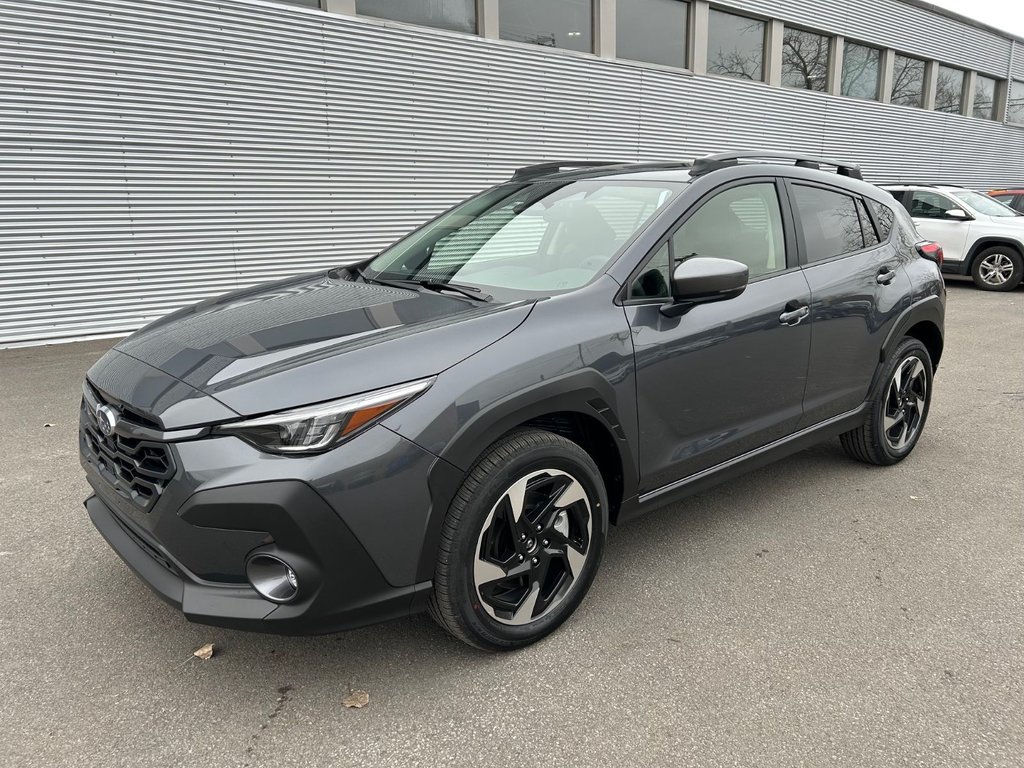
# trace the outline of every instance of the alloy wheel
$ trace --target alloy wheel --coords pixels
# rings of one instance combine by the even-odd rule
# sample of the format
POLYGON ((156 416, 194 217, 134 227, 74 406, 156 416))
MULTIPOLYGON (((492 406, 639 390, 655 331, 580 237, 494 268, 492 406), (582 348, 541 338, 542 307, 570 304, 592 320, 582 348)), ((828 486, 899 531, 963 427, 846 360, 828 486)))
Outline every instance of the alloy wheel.
POLYGON ((981 280, 988 285, 995 286, 1001 286, 1007 282, 1013 274, 1014 268, 1013 262, 1009 255, 1001 252, 996 252, 988 255, 979 263, 978 274, 981 280))
POLYGON ((571 591, 580 578, 591 550, 593 520, 590 500, 582 483, 567 472, 556 469, 543 469, 528 474, 518 480, 503 493, 486 518, 478 538, 473 570, 475 588, 483 609, 496 621, 510 625, 524 625, 538 620, 549 614, 571 591))
POLYGON ((890 448, 896 451, 903 451, 917 435, 920 430, 925 417, 928 391, 928 380, 924 363, 917 356, 909 356, 897 367, 889 384, 883 412, 883 429, 886 441, 890 448))

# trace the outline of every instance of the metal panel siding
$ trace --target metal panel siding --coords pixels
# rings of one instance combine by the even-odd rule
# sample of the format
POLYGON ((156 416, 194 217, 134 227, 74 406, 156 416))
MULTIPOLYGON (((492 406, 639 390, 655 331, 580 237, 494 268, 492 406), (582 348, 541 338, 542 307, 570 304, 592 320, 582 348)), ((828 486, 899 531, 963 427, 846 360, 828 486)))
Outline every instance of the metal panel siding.
MULTIPOLYGON (((528 162, 553 158, 622 159, 682 158, 735 147, 780 148, 853 157, 877 180, 914 176, 979 184, 1017 183, 1024 175, 1024 130, 970 119, 709 77, 699 77, 515 44, 250 1, 181 0, 0 0, 0 344, 125 333, 179 306, 238 287, 369 256, 421 221, 528 162)), ((786 8, 823 4, 791 0, 786 8)))
POLYGON ((1011 56, 1011 63, 1010 68, 1012 73, 1012 77, 1019 80, 1024 80, 1024 44, 1018 41, 1014 41, 1011 56))
POLYGON ((796 25, 824 31, 882 47, 888 47, 927 59, 938 58, 946 63, 977 70, 1003 78, 1007 74, 1011 43, 1009 39, 965 23, 895 0, 857 0, 853 2, 837 2, 833 0, 726 0, 726 6, 786 21, 796 25))

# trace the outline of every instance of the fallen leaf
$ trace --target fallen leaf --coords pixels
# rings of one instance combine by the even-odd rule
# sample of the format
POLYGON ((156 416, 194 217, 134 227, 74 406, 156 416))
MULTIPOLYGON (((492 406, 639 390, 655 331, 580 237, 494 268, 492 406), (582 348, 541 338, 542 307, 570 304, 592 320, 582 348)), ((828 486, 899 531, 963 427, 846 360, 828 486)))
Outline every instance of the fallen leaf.
POLYGON ((911 495, 910 498, 912 500, 918 500, 918 497, 913 495, 911 495))
POLYGON ((342 700, 342 704, 348 708, 363 708, 369 703, 369 695, 367 691, 357 690, 352 692, 342 700))
POLYGON ((46 428, 55 427, 56 425, 57 424, 49 423, 44 423, 43 427, 46 428))
POLYGON ((214 647, 213 643, 207 643, 194 651, 193 655, 203 660, 208 660, 214 655, 214 647))

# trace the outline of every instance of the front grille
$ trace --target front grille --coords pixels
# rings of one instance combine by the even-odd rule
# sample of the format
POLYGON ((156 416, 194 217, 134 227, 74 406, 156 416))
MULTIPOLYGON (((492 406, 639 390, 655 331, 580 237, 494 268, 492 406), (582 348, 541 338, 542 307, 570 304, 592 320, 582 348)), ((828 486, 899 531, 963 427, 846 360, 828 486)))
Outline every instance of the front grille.
POLYGON ((102 477, 121 495, 145 511, 149 511, 175 472, 174 462, 167 446, 162 443, 129 438, 116 434, 104 437, 83 404, 82 431, 83 452, 86 459, 95 466, 102 477))

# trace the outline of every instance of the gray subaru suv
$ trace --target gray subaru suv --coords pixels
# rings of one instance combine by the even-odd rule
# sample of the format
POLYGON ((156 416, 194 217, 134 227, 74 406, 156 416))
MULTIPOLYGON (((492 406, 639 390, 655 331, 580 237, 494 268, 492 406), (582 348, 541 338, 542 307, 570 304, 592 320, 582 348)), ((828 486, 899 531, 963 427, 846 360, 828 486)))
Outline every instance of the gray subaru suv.
POLYGON ((512 649, 535 641, 559 627, 582 601, 599 568, 608 527, 836 435, 856 460, 887 466, 906 458, 922 435, 943 344, 944 291, 935 244, 922 242, 906 212, 889 194, 862 181, 855 165, 785 154, 730 153, 686 163, 549 163, 529 167, 438 217, 371 260, 239 291, 170 314, 117 344, 88 371, 80 415, 80 458, 94 493, 84 504, 100 534, 155 592, 195 622, 265 631, 303 634, 334 631, 427 610, 451 634, 482 649, 512 649))

